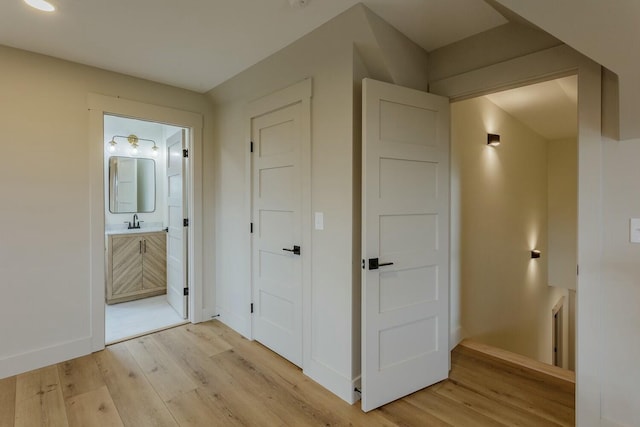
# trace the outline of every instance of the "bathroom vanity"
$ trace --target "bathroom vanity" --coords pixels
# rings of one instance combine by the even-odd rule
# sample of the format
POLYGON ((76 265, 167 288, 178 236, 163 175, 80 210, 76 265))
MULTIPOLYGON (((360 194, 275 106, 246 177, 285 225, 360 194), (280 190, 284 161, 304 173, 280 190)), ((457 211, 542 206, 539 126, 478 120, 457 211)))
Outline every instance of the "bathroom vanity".
POLYGON ((159 295, 166 293, 167 280, 166 257, 166 232, 162 230, 133 229, 107 233, 106 238, 107 275, 106 280, 106 304, 111 304, 159 295))

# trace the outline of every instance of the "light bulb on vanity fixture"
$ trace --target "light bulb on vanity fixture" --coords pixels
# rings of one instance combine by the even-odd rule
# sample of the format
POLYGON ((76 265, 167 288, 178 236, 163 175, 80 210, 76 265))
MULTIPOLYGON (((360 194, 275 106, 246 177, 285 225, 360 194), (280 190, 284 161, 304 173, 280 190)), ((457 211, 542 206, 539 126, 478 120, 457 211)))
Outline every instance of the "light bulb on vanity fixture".
POLYGON ((111 142, 110 140, 109 143, 109 152, 114 153, 116 150, 117 142, 112 138, 111 142))
POLYGON ((488 133, 487 136, 487 145, 494 147, 496 147, 500 145, 500 135, 498 134, 488 133))
POLYGON ((155 142, 152 148, 152 156, 154 157, 158 157, 158 153, 159 149, 158 148, 156 144, 155 146, 155 142))
POLYGON ((139 139, 136 135, 132 134, 127 137, 127 139, 131 146, 131 154, 136 155, 138 154, 138 143, 139 139))

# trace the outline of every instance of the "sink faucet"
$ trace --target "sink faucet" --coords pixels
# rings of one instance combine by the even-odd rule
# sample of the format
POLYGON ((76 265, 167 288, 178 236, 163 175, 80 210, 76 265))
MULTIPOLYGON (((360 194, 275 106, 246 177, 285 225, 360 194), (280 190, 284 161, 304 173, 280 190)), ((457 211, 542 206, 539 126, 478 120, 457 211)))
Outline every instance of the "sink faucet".
POLYGON ((139 224, 137 213, 134 213, 133 216, 132 228, 136 229, 140 228, 140 222, 139 224))

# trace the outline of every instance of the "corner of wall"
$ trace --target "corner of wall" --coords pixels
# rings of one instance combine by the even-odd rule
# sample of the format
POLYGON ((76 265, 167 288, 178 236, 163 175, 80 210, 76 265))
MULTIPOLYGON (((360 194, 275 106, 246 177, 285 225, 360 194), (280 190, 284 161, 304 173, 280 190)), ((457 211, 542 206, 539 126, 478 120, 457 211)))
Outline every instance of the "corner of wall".
POLYGON ((427 52, 387 22, 365 7, 365 15, 371 31, 376 42, 378 51, 384 62, 385 68, 391 79, 385 81, 418 90, 427 91, 428 87, 428 56, 427 52))

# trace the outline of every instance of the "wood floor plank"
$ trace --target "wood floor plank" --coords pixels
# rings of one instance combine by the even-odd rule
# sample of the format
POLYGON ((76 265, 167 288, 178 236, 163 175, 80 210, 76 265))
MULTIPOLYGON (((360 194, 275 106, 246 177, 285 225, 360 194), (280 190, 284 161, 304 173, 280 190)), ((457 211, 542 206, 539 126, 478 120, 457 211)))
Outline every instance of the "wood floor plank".
POLYGON ((286 425, 286 422, 271 411, 269 403, 260 400, 256 393, 248 393, 240 389, 234 379, 224 372, 215 368, 210 358, 197 346, 193 344, 191 340, 181 328, 177 328, 159 333, 154 337, 175 360, 190 377, 199 384, 199 388, 207 392, 210 398, 221 401, 223 405, 227 405, 228 410, 240 419, 245 425, 286 425))
POLYGON ((338 417, 328 408, 323 408, 318 405, 311 405, 308 401, 301 399, 295 390, 278 381, 266 371, 256 366, 233 350, 228 351, 211 357, 215 369, 224 371, 232 378, 236 385, 247 393, 255 393, 260 400, 268 401, 270 409, 282 419, 294 419, 305 425, 337 425, 339 421, 338 417))
POLYGON ((501 366, 526 367, 530 376, 540 374, 546 378, 552 377, 558 379, 564 383, 571 383, 575 384, 575 372, 534 360, 509 351, 490 346, 473 340, 465 339, 458 346, 457 351, 472 354, 477 357, 481 357, 487 360, 497 360, 501 366))
POLYGON ((0 380, 0 427, 13 427, 15 418, 16 388, 16 376, 0 380))
POLYGON ((219 399, 212 399, 205 390, 199 388, 180 395, 167 402, 167 406, 180 426, 183 427, 202 427, 225 426, 241 426, 245 424, 219 399))
POLYGON ((460 405, 453 401, 436 394, 431 388, 416 392, 404 398, 407 402, 413 405, 443 421, 454 426, 496 427, 504 427, 502 424, 471 409, 463 405, 460 405))
POLYGON ((452 427, 452 425, 445 422, 428 412, 421 409, 402 399, 401 399, 381 407, 379 410, 385 417, 394 422, 399 426, 404 427, 424 426, 437 427, 452 427))
POLYGON ((507 370, 501 366, 493 363, 487 363, 480 359, 465 356, 461 357, 457 354, 452 355, 452 362, 463 368, 476 371, 481 371, 487 378, 499 383, 516 383, 518 388, 526 390, 530 394, 539 398, 549 400, 563 405, 569 408, 574 408, 575 404, 574 392, 560 389, 557 387, 552 387, 538 378, 533 376, 528 376, 523 373, 515 374, 507 370))
POLYGON ((96 360, 121 418, 124 424, 130 426, 142 426, 146 425, 161 426, 178 426, 159 396, 146 378, 142 370, 124 344, 117 344, 95 354, 96 360))
MULTIPOLYGON (((561 379, 556 376, 547 375, 539 370, 534 370, 508 362, 503 363, 502 361, 493 357, 484 357, 474 350, 470 350, 464 347, 458 347, 452 355, 452 360, 460 356, 462 361, 478 363, 484 366, 488 366, 506 375, 516 377, 513 379, 525 379, 529 382, 538 384, 545 394, 551 390, 560 393, 564 393, 568 396, 575 396, 575 383, 571 381, 566 381, 561 379)), ((575 406, 574 402, 571 400, 570 405, 575 406)))
POLYGON ((574 410, 566 406, 546 398, 537 396, 520 387, 514 383, 507 381, 500 381, 493 377, 485 370, 475 368, 471 369, 458 365, 455 370, 451 370, 450 379, 488 398, 505 402, 510 405, 522 409, 535 415, 544 418, 562 425, 575 425, 574 410))
POLYGON ((267 372, 285 387, 291 389, 302 399, 328 409, 341 418, 343 424, 350 425, 385 426, 389 427, 398 425, 379 411, 372 411, 366 414, 361 411, 359 402, 353 405, 348 404, 303 374, 299 368, 257 342, 248 340, 218 321, 211 321, 200 325, 212 330, 214 334, 220 337, 232 345, 234 349, 254 365, 267 372))
POLYGON ((488 398, 472 391, 467 388, 450 381, 445 381, 434 392, 440 395, 467 407, 477 412, 495 420, 507 426, 548 427, 558 427, 559 424, 537 416, 528 412, 488 398))
POLYGON ((72 427, 85 427, 89 426, 112 427, 122 427, 123 424, 106 385, 100 388, 70 397, 66 401, 67 414, 69 419, 69 425, 72 427))
POLYGON ((64 398, 68 398, 80 394, 95 390, 105 386, 105 382, 92 354, 87 356, 74 359, 58 364, 58 373, 61 381, 64 398))
POLYGON ((179 395, 196 389, 197 385, 166 352, 151 336, 147 336, 131 340, 125 343, 126 347, 136 360, 144 372, 148 380, 162 399, 165 402, 179 395))
POLYGON ((188 334, 186 334, 207 356, 211 356, 233 349, 232 345, 221 337, 217 335, 209 328, 201 324, 189 324, 182 329, 188 334))
POLYGON ((48 427, 68 426, 68 422, 57 367, 54 365, 17 376, 16 383, 16 394, 15 427, 49 426, 48 427))

